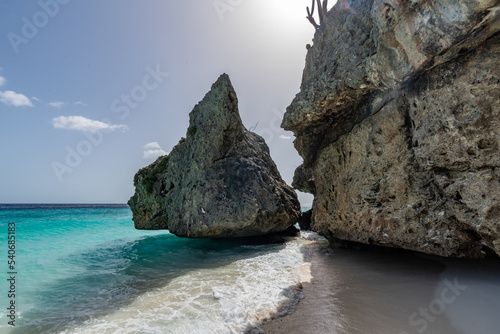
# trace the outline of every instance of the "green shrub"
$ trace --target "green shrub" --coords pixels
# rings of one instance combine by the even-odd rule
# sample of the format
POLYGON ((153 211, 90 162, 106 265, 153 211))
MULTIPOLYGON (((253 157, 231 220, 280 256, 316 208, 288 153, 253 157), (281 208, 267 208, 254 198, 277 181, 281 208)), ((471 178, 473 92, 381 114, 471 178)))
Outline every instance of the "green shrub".
POLYGON ((197 130, 196 126, 190 126, 187 131, 187 137, 190 137, 195 135, 197 130))
POLYGON ((153 190, 154 183, 155 183, 157 178, 156 175, 149 174, 143 178, 142 183, 143 184, 145 188, 147 193, 151 194, 153 190))
POLYGON ((134 178, 134 185, 137 186, 139 181, 140 176, 144 175, 141 182, 145 189, 147 193, 151 194, 153 191, 154 184, 157 180, 159 174, 165 172, 169 160, 169 156, 163 156, 155 163, 138 171, 134 178))
POLYGON ((164 172, 166 169, 167 164, 169 160, 169 156, 167 155, 161 158, 156 165, 154 170, 154 174, 156 174, 164 172))
POLYGON ((137 186, 139 181, 139 177, 144 174, 148 171, 148 167, 145 167, 141 169, 135 174, 134 179, 134 186, 137 186))

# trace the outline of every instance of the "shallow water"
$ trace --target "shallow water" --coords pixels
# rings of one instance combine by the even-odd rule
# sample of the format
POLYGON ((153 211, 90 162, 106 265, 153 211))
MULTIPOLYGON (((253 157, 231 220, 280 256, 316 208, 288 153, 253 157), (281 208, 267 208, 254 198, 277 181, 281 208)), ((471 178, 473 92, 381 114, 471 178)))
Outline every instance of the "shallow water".
MULTIPOLYGON (((134 229, 129 208, 89 207, 36 207, 0 208, 1 244, 5 242, 8 221, 16 221, 17 251, 17 313, 16 328, 6 324, 6 311, 2 312, 1 333, 235 333, 241 333, 257 325, 272 314, 290 312, 300 297, 299 280, 293 270, 305 262, 301 247, 307 247, 307 242, 297 239, 282 243, 257 245, 244 240, 194 240, 179 238, 164 231, 138 231, 134 229)), ((9 302, 2 293, 1 304, 6 306, 9 302)), ((1 283, 0 291, 7 291, 6 281, 1 283)))

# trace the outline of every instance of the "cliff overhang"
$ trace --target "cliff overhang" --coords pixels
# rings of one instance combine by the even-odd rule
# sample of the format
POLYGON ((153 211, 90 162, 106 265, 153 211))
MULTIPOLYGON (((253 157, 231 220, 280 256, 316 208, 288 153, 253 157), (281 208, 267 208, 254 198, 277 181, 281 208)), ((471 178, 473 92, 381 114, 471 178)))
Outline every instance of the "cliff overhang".
POLYGON ((305 162, 296 175, 308 176, 293 184, 315 194, 312 222, 313 229, 330 239, 401 248, 445 256, 468 257, 481 257, 490 252, 500 254, 500 88, 500 2, 491 0, 437 0, 415 1, 377 0, 352 1, 347 6, 334 7, 316 32, 313 46, 309 48, 300 91, 287 109, 282 127, 295 133, 295 146, 305 162))

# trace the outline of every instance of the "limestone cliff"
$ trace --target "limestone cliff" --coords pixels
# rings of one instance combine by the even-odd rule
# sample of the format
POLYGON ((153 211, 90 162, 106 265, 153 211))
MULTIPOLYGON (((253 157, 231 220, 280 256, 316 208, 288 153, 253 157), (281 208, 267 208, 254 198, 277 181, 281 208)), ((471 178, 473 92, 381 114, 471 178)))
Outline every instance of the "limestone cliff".
POLYGON ((236 94, 227 75, 222 75, 203 99, 190 114, 190 122, 186 137, 176 146, 168 156, 161 157, 151 165, 140 170, 135 177, 136 193, 129 201, 136 229, 167 229, 178 236, 193 237, 231 237, 254 236, 283 231, 297 222, 300 206, 295 193, 282 179, 269 153, 269 149, 261 137, 245 129, 240 118, 236 94))
POLYGON ((500 0, 353 0, 340 2, 329 13, 314 37, 314 44, 308 51, 301 90, 287 110, 282 126, 296 135, 295 146, 305 161, 294 182, 302 189, 314 189, 315 197, 312 220, 313 229, 333 241, 342 240, 407 249, 444 256, 481 257, 487 252, 500 252, 500 0))

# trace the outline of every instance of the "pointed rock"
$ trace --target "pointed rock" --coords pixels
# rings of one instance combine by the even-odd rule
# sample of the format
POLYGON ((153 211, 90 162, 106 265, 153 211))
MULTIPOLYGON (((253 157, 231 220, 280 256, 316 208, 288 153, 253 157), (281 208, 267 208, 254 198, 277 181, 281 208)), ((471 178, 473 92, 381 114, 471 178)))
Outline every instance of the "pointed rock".
POLYGON ((190 122, 186 138, 181 140, 168 156, 161 157, 151 165, 140 170, 134 178, 136 193, 129 201, 136 229, 167 229, 178 236, 198 238, 203 237, 239 237, 254 236, 283 231, 297 222, 300 206, 295 193, 282 179, 269 153, 269 149, 262 137, 248 131, 243 125, 238 110, 238 99, 228 76, 224 73, 212 87, 201 102, 197 104, 190 114, 190 122))

